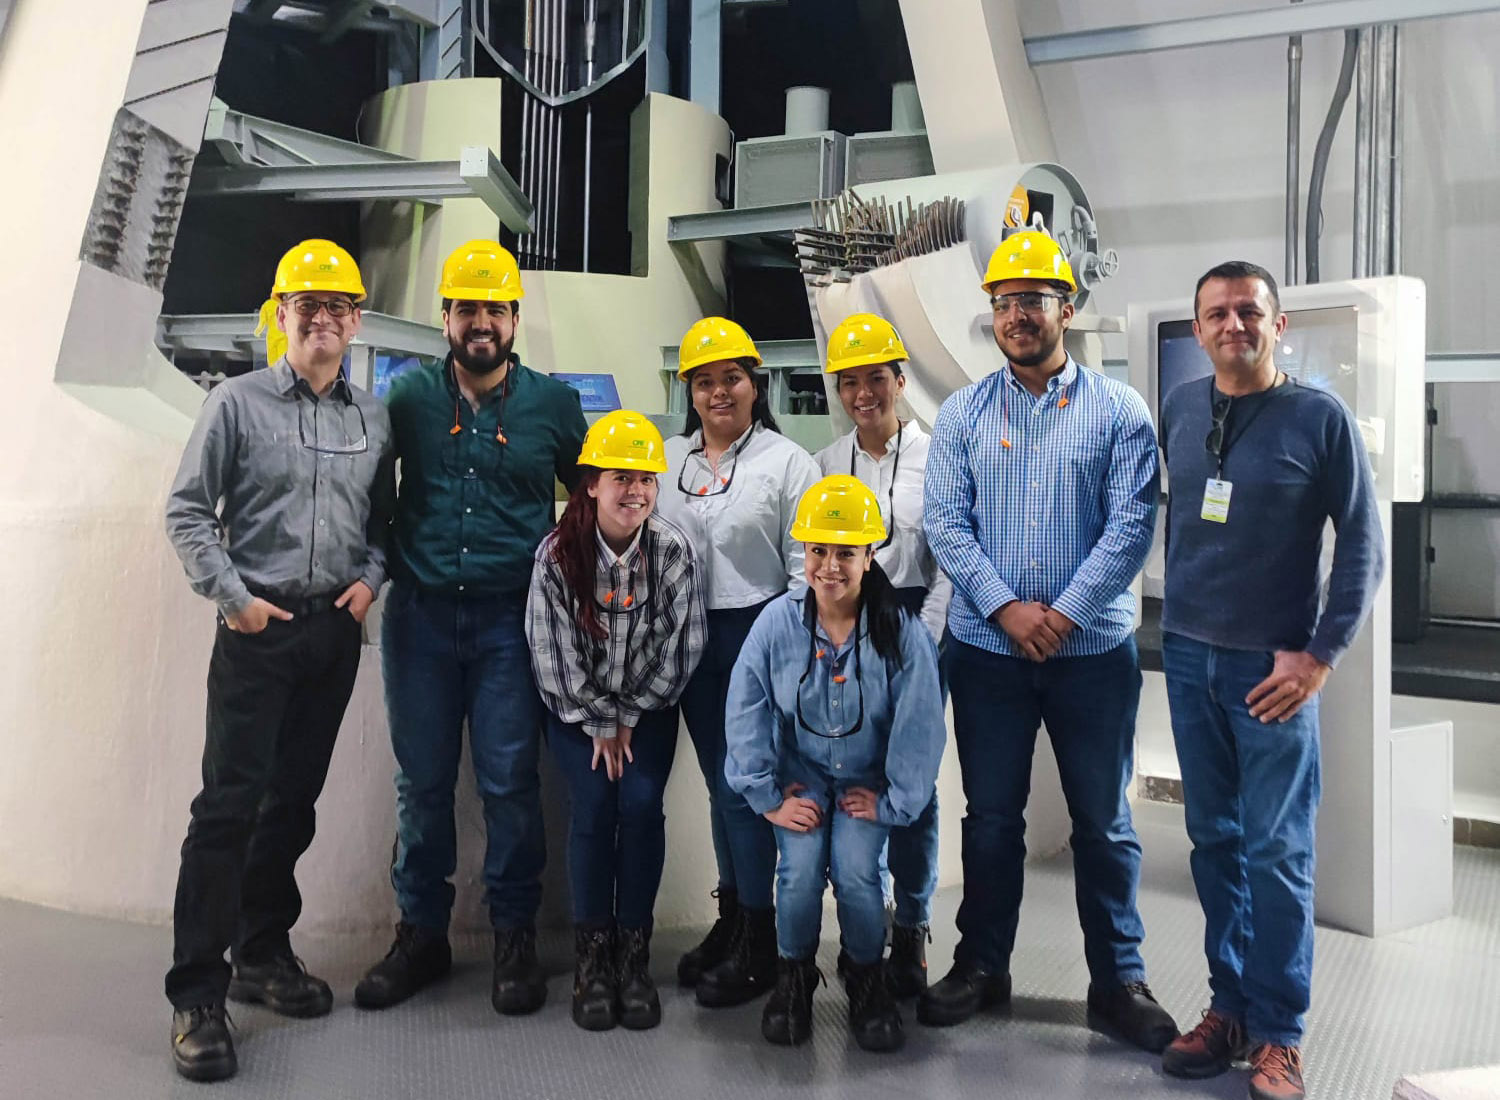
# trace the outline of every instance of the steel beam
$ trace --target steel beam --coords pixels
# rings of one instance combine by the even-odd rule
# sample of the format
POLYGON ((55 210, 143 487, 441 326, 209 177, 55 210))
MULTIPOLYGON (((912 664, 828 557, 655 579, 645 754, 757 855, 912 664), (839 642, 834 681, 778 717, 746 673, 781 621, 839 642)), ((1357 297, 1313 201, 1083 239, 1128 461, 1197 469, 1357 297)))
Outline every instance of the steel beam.
POLYGON ((1032 66, 1265 38, 1276 38, 1385 23, 1395 23, 1500 10, 1498 0, 1325 0, 1319 3, 1295 4, 1250 11, 1025 38, 1026 57, 1032 66))
POLYGON ((484 201, 506 227, 519 234, 532 231, 534 208, 491 151, 484 146, 465 147, 457 161, 421 161, 401 160, 355 163, 214 167, 196 170, 189 191, 198 197, 223 197, 254 194, 289 194, 294 201, 404 200, 434 202, 457 197, 478 197, 484 201))
POLYGON ((800 201, 791 203, 730 209, 674 216, 668 218, 667 240, 672 243, 721 240, 748 239, 779 236, 789 237, 796 229, 810 227, 814 224, 812 201, 800 201))
POLYGON ((212 99, 204 129, 204 142, 213 144, 230 165, 277 167, 312 164, 378 163, 404 162, 408 159, 378 148, 330 136, 232 110, 222 100, 212 99))
POLYGON ((1500 382, 1500 353, 1428 353, 1425 379, 1427 383, 1437 383, 1500 382))
POLYGON ((344 33, 365 21, 374 5, 374 0, 342 0, 328 13, 327 24, 322 33, 320 41, 324 43, 331 43, 341 37, 344 33))
MULTIPOLYGON (((259 317, 253 313, 163 315, 158 318, 156 344, 165 350, 218 353, 251 357, 255 343, 264 338, 255 335, 259 317)), ((448 353, 447 341, 438 328, 399 317, 366 310, 361 316, 361 329, 353 344, 410 354, 439 357, 448 353)))

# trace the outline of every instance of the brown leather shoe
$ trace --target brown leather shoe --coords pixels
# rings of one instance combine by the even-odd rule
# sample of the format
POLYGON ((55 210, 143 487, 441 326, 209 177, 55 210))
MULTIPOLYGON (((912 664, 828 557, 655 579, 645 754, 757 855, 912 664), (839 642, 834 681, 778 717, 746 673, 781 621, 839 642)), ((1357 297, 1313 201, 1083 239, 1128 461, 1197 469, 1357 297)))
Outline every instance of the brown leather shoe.
POLYGON ((1210 1009, 1204 1013, 1201 1022, 1188 1033, 1172 1041, 1163 1053, 1163 1072, 1177 1077, 1200 1079, 1219 1075, 1227 1071, 1235 1059, 1244 1056, 1246 1040, 1244 1029, 1240 1021, 1210 1009))
POLYGON ((1251 1072, 1249 1083, 1250 1100, 1304 1100, 1305 1092, 1299 1047, 1274 1044, 1261 1044, 1250 1054, 1251 1072))

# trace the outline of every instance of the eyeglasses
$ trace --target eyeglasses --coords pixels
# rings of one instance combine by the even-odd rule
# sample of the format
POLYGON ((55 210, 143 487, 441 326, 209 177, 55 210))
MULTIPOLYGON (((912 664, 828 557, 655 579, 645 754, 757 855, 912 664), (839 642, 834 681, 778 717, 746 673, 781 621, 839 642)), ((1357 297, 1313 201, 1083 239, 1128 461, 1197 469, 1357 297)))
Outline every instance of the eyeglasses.
POLYGON ((732 464, 727 478, 719 474, 717 465, 712 465, 710 470, 712 479, 709 484, 702 486, 695 490, 689 489, 685 481, 689 459, 695 454, 702 454, 706 457, 706 443, 688 452, 679 471, 677 486, 680 492, 692 499, 699 499, 726 494, 731 487, 738 464, 740 453, 754 436, 753 430, 743 441, 736 445, 731 454, 732 464))
POLYGON ((998 315, 1006 315, 1014 306, 1026 314, 1036 315, 1046 311, 1048 301, 1054 299, 1066 302, 1067 296, 1061 294, 1036 291, 1028 291, 1008 294, 992 295, 991 300, 992 310, 998 315))
MULTIPOLYGON (((865 713, 865 709, 861 675, 862 664, 858 634, 859 626, 856 619, 853 642, 853 659, 854 677, 858 694, 858 710, 855 722, 844 732, 824 731, 812 727, 805 718, 802 705, 803 687, 811 674, 815 661, 821 661, 826 655, 826 649, 819 646, 816 634, 816 602, 810 591, 806 597, 804 620, 809 632, 809 646, 807 662, 803 674, 799 680, 795 705, 795 715, 799 725, 813 735, 829 739, 840 739, 851 736, 862 729, 865 713)), ((833 663, 831 680, 836 684, 843 684, 848 678, 839 671, 843 660, 837 658, 833 663)))
POLYGON ((363 413, 358 404, 351 401, 342 403, 343 411, 340 415, 340 427, 344 425, 346 412, 351 409, 356 413, 359 423, 359 438, 350 442, 348 431, 344 432, 345 443, 341 445, 323 445, 319 437, 318 417, 324 403, 318 400, 313 406, 314 440, 309 444, 305 434, 305 422, 300 405, 303 396, 300 390, 295 392, 298 403, 297 418, 301 446, 316 453, 332 455, 354 455, 368 452, 367 429, 363 413))
POLYGON ((288 303, 298 316, 309 319, 316 317, 319 312, 326 310, 331 319, 342 319, 349 317, 357 307, 351 300, 341 297, 324 300, 306 297, 296 297, 288 303))
POLYGON ((1221 457, 1225 436, 1227 420, 1233 405, 1233 398, 1228 396, 1213 398, 1211 409, 1211 428, 1205 440, 1205 446, 1208 453, 1216 458, 1221 457))

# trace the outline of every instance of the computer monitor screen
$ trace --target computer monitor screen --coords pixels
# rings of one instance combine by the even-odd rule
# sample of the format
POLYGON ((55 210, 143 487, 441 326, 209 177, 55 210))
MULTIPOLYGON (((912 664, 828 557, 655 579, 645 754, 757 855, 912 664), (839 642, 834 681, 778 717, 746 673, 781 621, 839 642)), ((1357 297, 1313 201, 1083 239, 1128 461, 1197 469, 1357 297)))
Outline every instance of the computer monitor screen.
MULTIPOLYGON (((1336 392, 1352 410, 1357 408, 1357 309, 1353 305, 1289 311, 1289 322, 1275 353, 1276 366, 1298 383, 1336 392)), ((1213 373, 1208 355, 1198 344, 1189 319, 1162 321, 1157 328, 1158 370, 1158 423, 1165 396, 1178 386, 1213 373)))

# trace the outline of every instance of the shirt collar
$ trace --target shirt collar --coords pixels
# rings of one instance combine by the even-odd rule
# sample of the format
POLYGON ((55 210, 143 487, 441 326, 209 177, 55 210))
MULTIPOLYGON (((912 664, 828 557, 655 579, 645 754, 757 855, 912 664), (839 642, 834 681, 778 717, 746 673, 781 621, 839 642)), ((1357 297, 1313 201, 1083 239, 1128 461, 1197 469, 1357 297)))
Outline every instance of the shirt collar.
POLYGON ((892 455, 901 453, 910 448, 913 442, 925 434, 915 419, 901 421, 901 426, 886 442, 886 455, 878 460, 860 445, 857 426, 847 438, 859 453, 874 461, 881 462, 892 455))
MULTIPOLYGON (((1071 386, 1079 375, 1080 368, 1071 355, 1067 354, 1064 369, 1049 378, 1045 393, 1050 393, 1071 386)), ((1015 376, 1008 360, 1002 370, 1005 383, 1020 390, 1026 390, 1015 376)))
MULTIPOLYGON (((752 419, 751 424, 741 436, 731 443, 727 450, 734 451, 747 441, 755 432, 760 425, 752 419)), ((700 426, 689 439, 690 450, 701 450, 705 447, 703 430, 700 426)))
MULTIPOLYGON (((284 355, 268 368, 273 377, 277 393, 283 396, 291 395, 300 384, 311 395, 311 388, 289 363, 284 355)), ((336 396, 346 404, 352 403, 353 393, 341 367, 329 391, 329 396, 336 396)))
MULTIPOLYGON (((494 387, 481 396, 481 404, 487 403, 501 394, 508 388, 513 392, 522 372, 522 364, 518 355, 512 352, 509 358, 510 365, 505 379, 501 384, 494 387)), ((462 395, 456 380, 456 365, 451 351, 443 361, 442 376, 450 397, 456 400, 462 395)))
POLYGON ((610 567, 628 560, 638 551, 642 533, 645 527, 644 522, 622 554, 616 555, 604 538, 597 525, 595 529, 596 543, 600 554, 605 565, 610 567))

